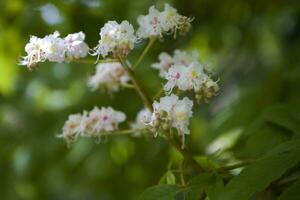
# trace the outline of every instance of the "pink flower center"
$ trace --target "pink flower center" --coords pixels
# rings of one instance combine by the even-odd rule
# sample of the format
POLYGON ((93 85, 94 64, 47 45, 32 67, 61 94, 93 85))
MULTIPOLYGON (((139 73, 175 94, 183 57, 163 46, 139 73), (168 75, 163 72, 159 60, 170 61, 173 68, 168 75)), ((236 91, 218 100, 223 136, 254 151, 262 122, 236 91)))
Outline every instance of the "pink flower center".
POLYGON ((153 28, 156 28, 158 26, 159 22, 157 17, 154 17, 152 21, 150 23, 153 28))
POLYGON ((104 121, 108 120, 108 116, 104 116, 103 119, 104 121))

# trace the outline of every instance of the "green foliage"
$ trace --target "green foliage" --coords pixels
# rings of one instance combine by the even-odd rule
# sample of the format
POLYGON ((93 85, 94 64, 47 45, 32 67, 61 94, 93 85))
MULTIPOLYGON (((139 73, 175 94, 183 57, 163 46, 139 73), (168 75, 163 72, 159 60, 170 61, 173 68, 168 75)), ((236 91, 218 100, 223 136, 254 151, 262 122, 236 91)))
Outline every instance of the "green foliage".
POLYGON ((159 185, 148 188, 147 190, 142 193, 139 199, 140 200, 158 200, 156 199, 165 200, 174 200, 175 196, 180 192, 180 187, 176 185, 166 184, 164 185, 159 185))
POLYGON ((294 183, 280 195, 279 200, 295 200, 299 199, 300 193, 300 179, 294 183))
MULTIPOLYGON (((257 192, 263 191, 272 182, 279 178, 289 169, 296 165, 300 160, 299 153, 300 155, 300 149, 298 144, 295 148, 289 149, 289 151, 280 152, 274 155, 269 155, 262 158, 253 164, 248 166, 237 176, 232 179, 226 186, 223 191, 219 193, 217 199, 228 200, 235 199, 246 200, 248 199, 257 192)), ((275 153, 278 149, 274 149, 275 153)))
POLYGON ((209 199, 214 200, 216 199, 216 195, 223 190, 224 186, 222 178, 216 174, 206 173, 207 174, 202 174, 197 176, 197 177, 192 178, 190 182, 185 190, 185 199, 188 200, 196 200, 200 198, 204 191, 209 198, 209 199))
POLYGON ((269 108, 263 113, 263 117, 265 120, 275 124, 279 126, 281 126, 295 133, 299 136, 300 132, 300 110, 299 105, 288 105, 282 104, 280 105, 275 105, 269 108))

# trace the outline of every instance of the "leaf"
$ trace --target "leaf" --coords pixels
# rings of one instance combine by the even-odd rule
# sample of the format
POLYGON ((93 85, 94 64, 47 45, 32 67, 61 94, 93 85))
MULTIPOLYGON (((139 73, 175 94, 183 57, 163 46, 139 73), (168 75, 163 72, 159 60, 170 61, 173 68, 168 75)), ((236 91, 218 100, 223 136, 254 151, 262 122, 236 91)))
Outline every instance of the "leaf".
POLYGON ((223 189, 224 185, 221 177, 214 174, 209 173, 205 173, 197 176, 191 180, 188 187, 186 188, 185 193, 185 199, 188 200, 195 200, 199 199, 200 196, 203 191, 205 191, 210 200, 214 200, 217 193, 223 189))
POLYGON ((195 200, 199 199, 199 198, 201 194, 204 190, 206 186, 213 183, 213 174, 206 173, 204 174, 199 175, 192 179, 188 185, 188 186, 185 191, 185 199, 188 200, 195 200))
POLYGON ((166 174, 166 183, 169 184, 175 184, 176 182, 174 173, 172 171, 168 171, 166 174))
POLYGON ((300 139, 294 139, 283 143, 279 145, 275 148, 274 148, 267 153, 266 156, 274 155, 282 153, 286 153, 292 151, 296 151, 300 150, 300 139))
POLYGON ((174 173, 172 171, 168 170, 161 178, 159 182, 159 184, 165 184, 163 183, 170 184, 174 184, 176 183, 176 179, 174 173))
POLYGON ((250 133, 248 129, 244 134, 244 135, 248 134, 243 139, 244 141, 239 144, 239 148, 236 148, 235 151, 240 157, 253 158, 261 157, 264 154, 274 147, 286 141, 292 137, 291 134, 288 134, 283 130, 271 124, 255 122, 253 126, 258 126, 254 129, 250 128, 251 132, 250 133), (257 125, 260 124, 259 126, 257 125))
POLYGON ((263 114, 263 118, 268 121, 280 126, 281 126, 295 133, 300 134, 300 110, 298 106, 291 105, 285 104, 278 104, 280 105, 273 106, 267 109, 266 110, 263 114))
POLYGON ((263 191, 271 182, 279 178, 289 169, 298 163, 300 159, 300 149, 298 147, 292 151, 284 152, 266 157, 247 167, 237 176, 233 178, 223 190, 218 195, 218 200, 230 200, 234 199, 245 200, 249 199, 251 196, 257 192, 263 191))
POLYGON ((217 199, 217 195, 224 189, 224 184, 222 178, 219 176, 215 176, 215 180, 214 184, 208 186, 206 190, 207 196, 208 196, 210 200, 214 200, 217 199))
POLYGON ((141 195, 139 199, 140 200, 174 200, 175 196, 181 191, 181 188, 180 187, 176 185, 167 184, 163 184, 161 185, 157 185, 149 188, 144 191, 141 195))
POLYGON ((300 194, 300 179, 299 179, 287 189, 283 192, 279 198, 279 200, 299 200, 300 194))

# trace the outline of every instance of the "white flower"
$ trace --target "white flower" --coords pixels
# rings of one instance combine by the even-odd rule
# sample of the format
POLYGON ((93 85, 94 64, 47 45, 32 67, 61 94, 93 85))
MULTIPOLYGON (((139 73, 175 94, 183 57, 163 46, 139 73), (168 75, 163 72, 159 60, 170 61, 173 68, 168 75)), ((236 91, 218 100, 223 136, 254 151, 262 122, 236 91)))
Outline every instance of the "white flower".
POLYGON ((89 49, 88 45, 84 42, 85 36, 86 35, 82 32, 77 32, 79 33, 75 33, 67 35, 64 39, 65 44, 66 48, 66 57, 69 59, 78 59, 87 56, 89 49))
POLYGON ((137 34, 138 38, 147 38, 155 36, 162 36, 163 28, 162 30, 161 21, 161 13, 157 10, 156 10, 154 6, 149 7, 149 11, 148 15, 142 15, 137 18, 137 21, 140 27, 139 28, 137 31, 137 34))
POLYGON ((198 53, 195 51, 190 52, 192 53, 185 52, 187 51, 176 50, 174 51, 173 60, 174 64, 181 64, 187 66, 192 63, 195 62, 199 62, 198 53))
POLYGON ((112 53, 114 57, 121 56, 127 56, 130 51, 134 48, 134 44, 136 40, 133 27, 128 21, 122 21, 120 25, 115 21, 109 21, 101 28, 100 33, 100 38, 99 43, 94 49, 94 53, 91 55, 96 55, 100 56, 105 57, 110 53, 112 53))
POLYGON ((100 110, 98 107, 93 107, 95 108, 89 112, 85 111, 81 114, 76 114, 70 115, 68 119, 65 123, 63 127, 63 133, 58 137, 63 137, 66 141, 68 145, 73 144, 79 136, 84 137, 91 137, 100 136, 104 133, 112 132, 118 130, 118 126, 121 122, 125 121, 126 117, 124 113, 119 111, 116 111, 110 107, 104 108, 103 106, 100 110))
POLYGON ((41 41, 41 48, 44 53, 45 53, 45 57, 50 61, 55 62, 62 62, 66 59, 65 58, 66 47, 63 39, 59 37, 61 35, 57 31, 52 34, 45 36, 41 41))
POLYGON ((165 90, 171 92, 175 86, 176 87, 179 88, 178 89, 183 91, 192 90, 198 91, 202 85, 204 81, 206 76, 203 71, 203 66, 198 63, 192 63, 187 66, 181 65, 173 65, 168 71, 165 77, 168 81, 164 87, 165 90))
POLYGON ((125 121, 126 117, 124 113, 117 111, 114 110, 110 107, 106 107, 108 108, 103 107, 100 109, 96 107, 91 111, 90 111, 88 116, 86 120, 87 128, 86 133, 90 136, 101 135, 101 132, 110 132, 114 131, 118 129, 118 124, 121 122, 125 121))
POLYGON ((159 56, 159 62, 157 63, 152 64, 152 66, 154 69, 158 69, 159 71, 160 78, 161 77, 165 77, 166 72, 168 71, 170 67, 174 64, 174 60, 172 56, 171 56, 167 53, 166 52, 162 52, 159 56))
POLYGON ((157 10, 153 5, 149 9, 149 13, 146 15, 142 15, 137 18, 137 21, 139 25, 139 30, 138 28, 137 34, 138 38, 161 37, 162 37, 164 33, 170 33, 174 35, 176 38, 176 33, 178 29, 181 33, 184 33, 188 31, 190 27, 190 25, 191 19, 188 18, 177 13, 177 10, 167 4, 165 4, 165 9, 161 12, 157 10))
POLYGON ((211 98, 216 95, 219 90, 218 84, 214 81, 206 74, 203 66, 198 60, 198 56, 196 52, 188 53, 184 51, 175 50, 172 58, 169 54, 163 52, 159 56, 159 63, 153 63, 152 67, 159 70, 161 77, 166 79, 167 81, 164 86, 164 90, 170 93, 176 88, 181 91, 194 91, 197 101, 203 100, 206 102, 211 98))
POLYGON ((189 118, 192 117, 192 111, 193 103, 189 98, 185 97, 183 99, 178 101, 176 105, 175 107, 174 105, 174 110, 172 114, 172 126, 176 128, 177 129, 179 134, 189 134, 190 132, 190 130, 188 128, 189 122, 189 118))
POLYGON ((176 35, 176 31, 179 30, 185 32, 189 31, 184 29, 189 29, 190 25, 191 19, 188 18, 182 15, 178 14, 176 9, 167 4, 165 4, 164 10, 161 14, 161 19, 163 30, 166 32, 170 32, 174 34, 175 37, 176 35))
POLYGON ((25 51, 27 54, 27 56, 23 57, 21 61, 20 60, 20 65, 27 65, 28 68, 32 68, 36 63, 40 62, 44 62, 46 60, 45 53, 42 51, 41 46, 41 41, 43 40, 35 36, 31 36, 30 39, 29 43, 27 43, 25 47, 25 51))
POLYGON ((69 116, 63 127, 63 133, 58 137, 63 137, 66 141, 68 145, 69 145, 75 142, 78 136, 84 133, 85 129, 85 120, 86 114, 83 115, 79 114, 73 114, 69 116))
POLYGON ((110 91, 118 91, 120 86, 121 85, 126 83, 130 80, 128 75, 120 63, 116 62, 112 62, 110 63, 99 63, 96 68, 96 72, 93 76, 89 78, 88 83, 88 84, 92 90, 95 90, 102 86, 104 86, 110 91))
POLYGON ((153 113, 151 117, 150 125, 157 129, 162 129, 167 130, 165 129, 175 128, 180 136, 182 136, 183 142, 184 140, 184 136, 185 134, 189 134, 190 132, 188 128, 189 122, 189 120, 192 115, 192 111, 193 103, 189 98, 185 97, 181 100, 176 95, 172 94, 169 96, 161 97, 159 102, 155 101, 153 104, 153 113))
POLYGON ((141 110, 140 110, 137 115, 136 120, 135 122, 131 124, 131 127, 134 129, 143 129, 147 127, 147 124, 149 124, 151 120, 151 114, 153 114, 149 111, 150 110, 145 108, 141 110))
POLYGON ((155 63, 151 66, 155 69, 158 69, 160 77, 164 78, 167 74, 168 70, 173 66, 171 65, 182 65, 187 66, 194 62, 198 62, 198 56, 196 51, 194 51, 191 53, 187 53, 186 51, 176 50, 175 49, 173 56, 172 56, 165 52, 162 52, 159 56, 159 62, 157 63, 155 63))

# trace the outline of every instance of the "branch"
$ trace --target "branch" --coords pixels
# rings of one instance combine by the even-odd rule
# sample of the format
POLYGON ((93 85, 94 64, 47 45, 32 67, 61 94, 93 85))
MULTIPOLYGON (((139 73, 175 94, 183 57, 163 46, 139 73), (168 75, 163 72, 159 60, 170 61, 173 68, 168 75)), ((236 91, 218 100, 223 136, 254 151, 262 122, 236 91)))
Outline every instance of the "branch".
POLYGON ((84 64, 91 64, 104 63, 119 62, 117 59, 104 59, 96 61, 91 59, 72 59, 74 60, 70 60, 70 62, 84 64))
POLYGON ((169 143, 173 146, 181 153, 185 160, 186 160, 190 163, 194 170, 198 172, 199 173, 205 172, 206 170, 202 168, 198 162, 194 159, 190 153, 186 148, 182 148, 178 141, 176 139, 169 136, 167 136, 167 139, 169 143))
POLYGON ((148 43, 146 47, 143 51, 141 55, 139 57, 135 64, 133 65, 133 69, 137 68, 138 66, 144 58, 152 46, 156 40, 156 37, 151 37, 153 38, 150 38, 148 43))
POLYGON ((128 74, 131 79, 134 86, 139 95, 143 101, 146 107, 151 111, 152 111, 152 101, 146 93, 145 91, 140 84, 136 78, 134 71, 131 69, 123 59, 122 57, 119 57, 119 61, 122 65, 128 74))

